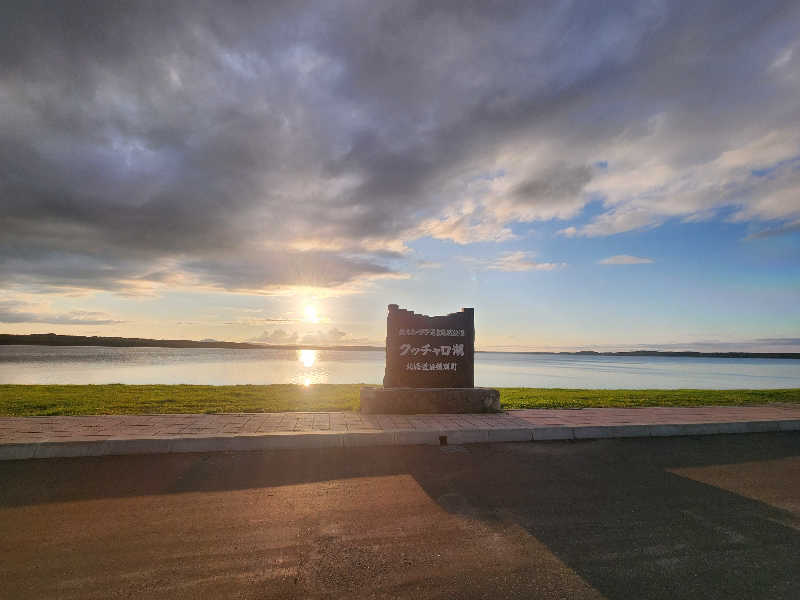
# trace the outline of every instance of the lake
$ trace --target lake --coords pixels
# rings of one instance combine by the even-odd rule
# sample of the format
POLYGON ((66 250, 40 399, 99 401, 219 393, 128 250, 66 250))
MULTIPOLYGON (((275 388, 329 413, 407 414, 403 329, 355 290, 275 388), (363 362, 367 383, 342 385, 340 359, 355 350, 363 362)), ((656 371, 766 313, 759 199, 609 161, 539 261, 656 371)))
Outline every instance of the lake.
MULTIPOLYGON (((384 373, 384 351, 289 350, 261 349, 67 347, 30 346, 0 346, 0 383, 35 384, 95 384, 114 383, 137 384, 210 384, 214 385, 292 383, 305 385, 319 383, 357 383, 380 384, 384 373)), ((800 387, 800 360, 784 359, 746 359, 667 357, 633 357, 538 355, 514 353, 476 353, 476 385, 495 387, 632 388, 760 389, 800 387)))

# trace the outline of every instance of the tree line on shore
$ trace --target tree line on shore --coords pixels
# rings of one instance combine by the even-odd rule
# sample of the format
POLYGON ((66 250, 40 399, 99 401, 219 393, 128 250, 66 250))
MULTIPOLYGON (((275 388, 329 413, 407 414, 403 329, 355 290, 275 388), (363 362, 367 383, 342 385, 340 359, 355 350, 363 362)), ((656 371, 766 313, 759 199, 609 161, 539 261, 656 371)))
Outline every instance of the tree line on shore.
MULTIPOLYGON (((246 342, 230 342, 214 340, 180 340, 116 337, 63 335, 52 333, 45 334, 0 334, 0 345, 90 346, 119 347, 209 348, 250 349, 281 349, 285 350, 310 349, 347 350, 351 351, 384 350, 384 347, 367 345, 355 346, 292 345, 276 345, 246 342)), ((596 356, 644 356, 742 358, 779 358, 800 359, 800 353, 718 352, 639 350, 631 351, 602 352, 585 350, 572 352, 515 352, 519 354, 550 355, 596 356)))

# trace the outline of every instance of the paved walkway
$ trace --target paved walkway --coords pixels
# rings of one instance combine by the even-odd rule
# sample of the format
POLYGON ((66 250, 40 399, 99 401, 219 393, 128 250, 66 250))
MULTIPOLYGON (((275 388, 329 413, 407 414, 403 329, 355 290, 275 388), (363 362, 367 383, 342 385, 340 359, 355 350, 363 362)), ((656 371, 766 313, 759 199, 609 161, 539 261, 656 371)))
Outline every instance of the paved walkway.
POLYGON ((800 430, 800 405, 772 404, 747 407, 725 407, 589 408, 577 410, 538 409, 515 410, 497 414, 373 415, 345 412, 315 413, 271 413, 183 414, 126 416, 26 417, 0 417, 0 460, 13 459, 181 452, 236 451, 270 449, 385 445, 498 442, 740 433, 800 430))

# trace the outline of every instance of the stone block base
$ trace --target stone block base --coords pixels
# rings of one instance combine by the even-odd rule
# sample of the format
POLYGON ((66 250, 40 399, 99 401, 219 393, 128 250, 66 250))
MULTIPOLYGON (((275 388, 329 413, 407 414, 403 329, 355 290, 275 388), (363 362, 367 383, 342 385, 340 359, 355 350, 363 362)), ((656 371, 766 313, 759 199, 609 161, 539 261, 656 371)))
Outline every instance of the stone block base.
POLYGON ((491 388, 391 388, 363 387, 360 392, 361 412, 371 414, 411 414, 434 413, 483 413, 500 411, 500 398, 499 391, 491 388))

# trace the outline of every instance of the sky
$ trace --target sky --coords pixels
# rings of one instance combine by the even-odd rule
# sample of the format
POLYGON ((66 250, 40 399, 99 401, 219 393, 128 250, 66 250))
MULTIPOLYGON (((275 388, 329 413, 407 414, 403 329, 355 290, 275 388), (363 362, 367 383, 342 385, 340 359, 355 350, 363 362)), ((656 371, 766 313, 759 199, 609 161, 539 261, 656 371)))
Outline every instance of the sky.
POLYGON ((383 344, 387 303, 432 315, 475 307, 477 348, 487 350, 669 349, 800 351, 800 3, 793 1, 476 2, 306 1, 275 2, 4 2, 0 11, 0 333, 54 333, 309 344, 383 344))

